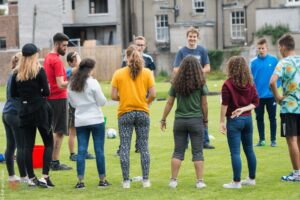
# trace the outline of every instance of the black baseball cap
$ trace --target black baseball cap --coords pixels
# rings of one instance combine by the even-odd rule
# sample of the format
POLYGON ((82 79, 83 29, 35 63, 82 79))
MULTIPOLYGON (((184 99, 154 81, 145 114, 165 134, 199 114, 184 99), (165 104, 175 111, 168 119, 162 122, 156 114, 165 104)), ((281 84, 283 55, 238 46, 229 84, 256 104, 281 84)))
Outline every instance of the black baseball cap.
POLYGON ((39 49, 35 44, 31 43, 28 43, 24 45, 22 49, 22 55, 26 57, 29 56, 31 56, 40 51, 39 49))

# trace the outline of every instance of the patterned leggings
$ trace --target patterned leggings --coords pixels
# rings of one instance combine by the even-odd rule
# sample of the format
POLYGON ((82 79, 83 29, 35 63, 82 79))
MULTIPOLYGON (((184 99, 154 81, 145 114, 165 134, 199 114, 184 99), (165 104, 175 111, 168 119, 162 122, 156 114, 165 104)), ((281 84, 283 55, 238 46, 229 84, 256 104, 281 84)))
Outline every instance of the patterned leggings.
POLYGON ((120 137, 120 160, 122 171, 123 176, 123 180, 125 181, 129 180, 130 158, 130 152, 131 140, 134 127, 137 135, 137 143, 139 147, 141 155, 141 161, 143 178, 144 180, 148 179, 149 174, 150 160, 150 156, 148 148, 148 142, 149 130, 150 120, 148 114, 142 111, 132 111, 122 115, 118 120, 119 129, 120 137))

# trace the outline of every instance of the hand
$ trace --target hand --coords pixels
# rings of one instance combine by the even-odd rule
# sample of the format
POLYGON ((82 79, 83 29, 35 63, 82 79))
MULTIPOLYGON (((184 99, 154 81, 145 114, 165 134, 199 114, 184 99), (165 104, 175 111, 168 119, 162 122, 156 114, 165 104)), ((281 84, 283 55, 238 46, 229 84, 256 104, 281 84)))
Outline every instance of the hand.
POLYGON ((165 131, 166 127, 166 121, 164 120, 159 121, 161 122, 161 130, 164 131, 165 131))
POLYGON ((220 132, 225 135, 227 130, 226 127, 225 123, 224 122, 220 122, 220 132))
POLYGON ((205 128, 208 128, 208 122, 203 122, 205 128))
POLYGON ((244 111, 244 109, 243 108, 240 108, 236 109, 236 110, 232 112, 231 118, 239 117, 244 111))
POLYGON ((282 102, 285 97, 286 96, 279 96, 275 97, 276 102, 277 102, 280 106, 282 102))

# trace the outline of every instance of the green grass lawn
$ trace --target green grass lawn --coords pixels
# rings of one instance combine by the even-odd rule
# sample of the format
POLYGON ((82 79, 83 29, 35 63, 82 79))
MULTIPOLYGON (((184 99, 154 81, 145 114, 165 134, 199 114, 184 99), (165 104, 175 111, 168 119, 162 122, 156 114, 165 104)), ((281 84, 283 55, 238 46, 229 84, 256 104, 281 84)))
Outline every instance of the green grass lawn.
MULTIPOLYGON (((162 132, 159 127, 162 114, 166 101, 157 101, 152 104, 151 109, 151 128, 149 142, 151 161, 150 178, 152 182, 152 187, 144 190, 140 182, 133 182, 130 189, 126 190, 122 189, 121 184, 122 179, 119 159, 115 154, 119 144, 119 138, 115 139, 106 139, 105 150, 107 174, 107 179, 113 184, 110 188, 101 189, 97 188, 98 181, 95 160, 90 160, 86 161, 86 169, 85 177, 86 190, 77 190, 73 189, 76 183, 76 163, 68 160, 69 155, 66 136, 62 148, 61 161, 73 167, 73 170, 69 171, 50 172, 51 177, 56 187, 52 189, 42 189, 38 188, 30 189, 26 186, 22 186, 15 190, 9 189, 7 185, 7 172, 4 164, 0 164, 0 199, 62 199, 66 200, 71 199, 143 199, 188 199, 273 199, 299 199, 300 195, 299 191, 300 183, 286 183, 280 181, 280 176, 288 174, 291 170, 291 166, 288 155, 287 147, 283 138, 278 137, 278 147, 272 149, 270 146, 255 148, 255 152, 257 157, 257 185, 254 187, 244 187, 239 190, 230 190, 221 188, 223 184, 232 180, 232 173, 229 150, 227 144, 226 137, 218 132, 220 96, 208 96, 209 108, 209 133, 216 138, 210 142, 217 147, 215 150, 204 150, 205 162, 204 176, 207 188, 200 190, 195 188, 195 177, 193 165, 191 161, 191 153, 189 148, 179 174, 179 181, 177 189, 173 190, 168 187, 170 175, 170 161, 173 149, 173 143, 172 128, 174 116, 174 108, 167 120, 167 128, 166 132, 162 132)), ((132 142, 130 177, 141 176, 140 158, 139 154, 134 153, 134 142, 132 142)), ((113 128, 117 129, 116 105, 102 107, 103 111, 107 117, 107 128, 113 128)), ((0 152, 4 152, 5 146, 5 138, 2 122, 0 125, 1 132, 0 137, 0 152)), ((244 154, 243 157, 243 166, 242 177, 247 177, 247 167, 244 154)), ((257 142, 258 135, 256 127, 254 125, 254 142, 257 142)), ((38 135, 36 143, 42 144, 40 137, 38 135)), ((41 175, 41 171, 39 168, 36 172, 37 177, 41 175)), ((89 151, 92 152, 93 145, 91 141, 89 151)), ((267 128, 267 134, 266 138, 269 138, 269 132, 267 128)), ((132 140, 135 141, 135 134, 132 140)))

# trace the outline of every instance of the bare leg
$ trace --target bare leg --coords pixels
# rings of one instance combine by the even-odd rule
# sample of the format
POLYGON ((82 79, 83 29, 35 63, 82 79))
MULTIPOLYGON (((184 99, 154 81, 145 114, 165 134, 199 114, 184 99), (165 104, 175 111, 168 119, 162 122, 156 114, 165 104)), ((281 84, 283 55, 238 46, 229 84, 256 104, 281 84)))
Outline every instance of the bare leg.
POLYGON ((75 143, 76 133, 76 129, 74 127, 70 127, 72 128, 69 128, 69 138, 68 142, 69 148, 70 153, 75 153, 75 143))
POLYGON ((202 161, 194 161, 195 172, 196 174, 197 180, 203 180, 203 166, 204 162, 202 161))
POLYGON ((172 177, 173 179, 177 179, 177 178, 181 164, 182 161, 178 159, 174 158, 171 160, 171 169, 172 177))
POLYGON ((53 148, 52 159, 53 161, 58 160, 59 160, 59 156, 62 143, 64 135, 63 134, 59 134, 53 133, 54 144, 53 148))
POLYGON ((290 137, 286 137, 286 139, 289 151, 291 162, 294 170, 299 170, 300 168, 300 158, 299 145, 299 137, 295 136, 288 136, 290 137))

